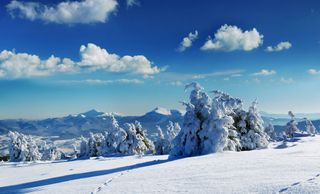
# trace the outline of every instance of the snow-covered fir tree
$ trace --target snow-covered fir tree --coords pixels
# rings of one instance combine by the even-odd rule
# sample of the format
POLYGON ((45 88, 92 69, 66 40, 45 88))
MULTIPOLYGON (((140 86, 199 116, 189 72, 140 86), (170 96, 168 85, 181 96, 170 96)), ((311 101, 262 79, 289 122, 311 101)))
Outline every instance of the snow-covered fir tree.
POLYGON ((291 120, 287 123, 286 128, 286 132, 285 130, 287 138, 293 138, 295 133, 299 132, 300 131, 297 126, 296 120, 295 119, 295 115, 291 112, 293 111, 289 111, 288 114, 291 118, 291 120))
POLYGON ((186 89, 193 88, 189 97, 190 101, 189 103, 183 103, 186 107, 186 113, 184 117, 183 127, 180 132, 174 140, 174 146, 170 154, 171 157, 182 156, 189 156, 205 154, 222 151, 226 149, 236 149, 238 142, 237 137, 237 133, 232 125, 234 121, 232 117, 228 115, 232 113, 234 109, 241 107, 241 101, 233 98, 219 91, 214 91, 214 99, 211 98, 205 93, 200 85, 196 83, 192 83, 186 86, 186 89), (230 134, 235 139, 229 139, 229 133, 230 129, 234 134, 230 134))
MULTIPOLYGON (((177 123, 173 123, 172 121, 169 121, 168 125, 166 126, 167 130, 167 133, 168 139, 170 142, 176 137, 179 132, 180 132, 181 128, 179 124, 180 123, 175 122, 177 123)), ((159 127, 158 125, 157 127, 159 127)))
POLYGON ((110 122, 110 126, 105 133, 105 143, 104 145, 105 155, 110 155, 118 153, 120 153, 120 144, 127 138, 127 134, 125 130, 120 127, 117 121, 114 116, 111 116, 109 122, 110 122))
POLYGON ((119 148, 120 153, 124 154, 133 155, 137 154, 138 155, 142 155, 145 153, 152 153, 154 150, 154 146, 152 142, 148 139, 144 130, 141 125, 138 121, 135 121, 135 123, 126 123, 124 127, 126 133, 126 137, 124 141, 120 143, 119 148))
POLYGON ((10 139, 9 144, 9 149, 10 161, 14 162, 29 161, 36 161, 41 159, 42 155, 39 151, 36 143, 32 137, 30 136, 25 135, 21 133, 15 132, 10 131, 8 135, 10 139))
POLYGON ((61 159, 62 152, 57 149, 57 147, 52 144, 47 145, 46 143, 42 148, 41 151, 42 155, 41 160, 48 161, 57 160, 61 159))
POLYGON ((270 139, 270 141, 274 141, 278 139, 277 135, 275 131, 274 127, 272 123, 270 123, 266 126, 265 131, 268 135, 270 139))
POLYGON ((263 124, 263 121, 257 109, 257 101, 255 100, 249 108, 249 110, 246 114, 242 111, 240 115, 241 115, 241 121, 239 126, 241 135, 240 136, 240 141, 242 149, 243 150, 251 150, 259 148, 263 148, 267 147, 269 137, 265 131, 263 124), (246 124, 244 127, 244 123, 246 124))
POLYGON ((171 149, 171 145, 169 140, 165 138, 162 130, 160 127, 161 126, 156 126, 157 128, 158 133, 158 137, 154 144, 155 146, 155 151, 157 155, 164 155, 169 153, 171 149))
POLYGON ((306 124, 305 122, 306 126, 306 132, 311 135, 315 135, 316 133, 316 129, 311 120, 307 119, 306 117, 305 120, 306 124))
POLYGON ((80 138, 80 149, 79 156, 77 157, 81 158, 85 158, 90 157, 89 150, 88 139, 82 136, 80 138))
POLYGON ((173 141, 174 147, 170 153, 170 157, 183 156, 189 156, 205 154, 229 150, 234 151, 249 150, 268 147, 268 136, 264 131, 263 122, 257 110, 256 102, 253 103, 248 112, 242 110, 242 102, 239 98, 234 98, 227 94, 220 91, 213 91, 213 98, 208 96, 200 85, 196 83, 192 83, 186 86, 186 89, 193 88, 189 97, 190 101, 189 103, 183 103, 186 107, 186 111, 182 128, 180 132, 173 141))

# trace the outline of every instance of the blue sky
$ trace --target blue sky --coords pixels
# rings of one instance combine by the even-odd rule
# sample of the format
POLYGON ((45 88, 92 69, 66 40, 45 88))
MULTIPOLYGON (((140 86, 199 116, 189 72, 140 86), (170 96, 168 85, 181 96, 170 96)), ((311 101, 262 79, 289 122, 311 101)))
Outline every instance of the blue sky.
POLYGON ((16 1, 2 0, 0 6, 0 118, 44 118, 82 112, 93 108, 108 112, 118 112, 131 115, 143 114, 157 106, 183 109, 179 102, 187 99, 188 95, 183 89, 186 83, 197 81, 207 90, 220 89, 244 100, 246 106, 257 97, 260 110, 275 113, 285 113, 289 110, 296 112, 320 112, 320 63, 319 59, 320 41, 320 1, 251 1, 171 0, 152 1, 148 0, 82 0, 65 2, 61 0, 47 1, 16 1))

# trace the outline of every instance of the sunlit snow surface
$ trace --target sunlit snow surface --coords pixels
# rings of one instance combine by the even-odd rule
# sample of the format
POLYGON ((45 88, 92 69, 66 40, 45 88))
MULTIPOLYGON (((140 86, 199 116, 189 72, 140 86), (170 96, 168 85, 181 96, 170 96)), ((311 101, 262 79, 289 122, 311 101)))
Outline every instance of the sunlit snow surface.
POLYGON ((0 193, 55 193, 59 194, 100 193, 206 193, 320 193, 320 136, 315 137, 305 137, 293 142, 271 144, 268 149, 243 152, 227 152, 196 157, 186 158, 175 160, 167 160, 167 156, 151 156, 139 157, 135 156, 114 158, 93 158, 89 160, 83 160, 34 163, 30 164, 14 163, 0 163, 0 193))

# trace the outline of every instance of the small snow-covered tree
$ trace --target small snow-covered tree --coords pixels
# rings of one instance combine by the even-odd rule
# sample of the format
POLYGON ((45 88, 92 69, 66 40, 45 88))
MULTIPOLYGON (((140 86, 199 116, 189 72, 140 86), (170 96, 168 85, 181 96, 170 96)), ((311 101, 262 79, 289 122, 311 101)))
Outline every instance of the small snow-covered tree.
POLYGON ((297 126, 297 124, 295 120, 295 115, 291 112, 293 111, 289 111, 288 114, 291 118, 291 120, 287 123, 286 128, 286 135, 288 138, 292 138, 294 137, 294 133, 296 133, 300 131, 297 126))
POLYGON ((273 125, 274 124, 270 123, 266 126, 265 131, 268 135, 270 139, 271 140, 273 141, 278 139, 278 138, 273 125))
POLYGON ((127 137, 126 131, 120 127, 117 121, 114 116, 112 116, 108 119, 110 119, 110 127, 105 133, 105 143, 104 145, 105 155, 110 155, 118 153, 120 153, 120 145, 127 137))
POLYGON ((316 133, 316 129, 311 120, 310 120, 306 118, 305 119, 306 125, 306 129, 307 133, 311 135, 315 135, 316 133))
POLYGON ((126 134, 126 139, 122 142, 120 143, 119 148, 120 153, 131 155, 138 154, 138 155, 142 155, 145 153, 149 152, 153 152, 154 148, 153 142, 149 140, 146 135, 144 130, 141 125, 138 121, 135 121, 135 123, 126 123, 124 127, 126 134))
POLYGON ((255 100, 249 108, 249 112, 248 110, 246 117, 242 111, 241 115, 242 121, 240 125, 241 130, 240 128, 241 135, 240 140, 242 149, 245 150, 251 150, 259 148, 263 148, 267 147, 269 142, 268 143, 269 136, 265 133, 263 125, 263 121, 257 109, 257 101, 255 100), (243 126, 244 122, 247 123, 245 127, 243 126), (245 121, 242 120, 245 119, 245 121))
POLYGON ((10 139, 9 146, 10 161, 14 162, 27 161, 36 161, 41 159, 42 155, 39 151, 37 145, 35 141, 31 136, 27 136, 21 133, 15 132, 10 131, 8 135, 10 139))
POLYGON ((83 137, 84 136, 81 136, 80 141, 80 149, 79 156, 77 157, 81 158, 85 158, 90 157, 89 150, 88 139, 83 137))
POLYGON ((175 137, 176 137, 179 132, 180 132, 181 128, 179 124, 180 123, 174 123, 171 121, 170 120, 167 126, 166 125, 167 131, 168 140, 171 142, 175 137))
POLYGON ((61 151, 58 150, 57 147, 52 144, 46 145, 48 144, 45 144, 41 151, 42 155, 42 156, 41 160, 45 160, 49 161, 62 159, 61 158, 61 153, 62 155, 61 151))
POLYGON ((155 143, 155 151, 157 155, 162 155, 167 154, 169 153, 171 149, 171 145, 168 139, 165 138, 161 128, 159 127, 161 126, 156 126, 157 128, 158 134, 158 138, 155 142, 154 145, 155 143))

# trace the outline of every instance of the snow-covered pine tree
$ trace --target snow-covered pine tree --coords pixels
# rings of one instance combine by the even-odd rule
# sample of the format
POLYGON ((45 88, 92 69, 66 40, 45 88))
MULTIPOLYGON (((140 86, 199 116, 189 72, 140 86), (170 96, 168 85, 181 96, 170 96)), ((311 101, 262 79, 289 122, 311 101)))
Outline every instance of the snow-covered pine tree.
POLYGON ((80 142, 80 149, 79 156, 77 157, 82 158, 86 158, 90 157, 89 152, 88 139, 82 136, 81 135, 80 142))
POLYGON ((251 150, 259 148, 263 148, 267 147, 269 142, 268 141, 269 137, 268 136, 265 132, 263 125, 263 121, 257 109, 257 101, 255 100, 249 108, 249 112, 248 110, 246 117, 242 111, 241 113, 241 117, 242 121, 240 123, 240 133, 241 131, 240 140, 242 150, 251 150), (246 127, 243 126, 244 123, 246 123, 246 127))
POLYGON ((126 131, 120 127, 117 121, 113 115, 109 118, 109 120, 110 126, 105 133, 105 142, 103 147, 105 152, 104 155, 110 155, 120 153, 120 145, 127 137, 126 131))
POLYGON ((180 132, 181 128, 179 124, 180 123, 174 123, 171 121, 169 121, 167 127, 166 125, 167 131, 168 140, 171 142, 175 137, 176 137, 179 132, 180 132))
POLYGON ((141 125, 138 121, 135 121, 135 123, 125 123, 124 127, 126 134, 126 139, 122 142, 120 144, 119 149, 120 153, 124 154, 133 155, 142 155, 146 153, 152 153, 154 150, 154 146, 152 142, 147 137, 144 130, 141 125))
POLYGON ((57 160, 61 159, 61 154, 62 154, 57 148, 57 147, 52 144, 47 145, 46 143, 45 145, 42 149, 41 151, 42 155, 42 156, 41 160, 48 161, 57 160))
POLYGON ((14 162, 27 161, 35 161, 40 160, 42 156, 38 149, 38 147, 36 143, 32 137, 31 136, 27 136, 21 133, 15 132, 10 131, 8 135, 10 139, 9 145, 9 149, 10 161, 14 162))
POLYGON ((237 149, 239 142, 237 133, 232 125, 234 121, 230 115, 235 111, 233 110, 240 108, 242 103, 241 100, 230 97, 230 96, 219 91, 214 91, 214 98, 212 99, 204 92, 202 87, 197 83, 192 83, 186 86, 186 89, 193 88, 190 94, 190 103, 183 103, 186 107, 186 113, 184 117, 183 127, 174 140, 174 147, 170 153, 170 157, 189 156, 205 154, 217 152, 229 149, 237 149), (233 139, 229 138, 233 136, 233 139))
POLYGON ((273 125, 272 123, 269 123, 267 127, 266 125, 265 131, 268 135, 271 141, 274 141, 278 139, 278 138, 273 125))
POLYGON ((295 120, 295 115, 291 112, 293 111, 289 111, 288 114, 291 118, 291 120, 287 123, 286 128, 286 132, 285 130, 287 138, 292 138, 294 137, 294 133, 296 133, 300 131, 297 126, 297 124, 295 120))
POLYGON ((95 133, 97 134, 90 133, 89 139, 88 141, 89 153, 89 157, 93 157, 100 156, 104 154, 103 146, 105 141, 105 137, 100 133, 95 133))
POLYGON ((155 146, 155 151, 157 155, 164 155, 169 153, 171 149, 171 145, 168 139, 165 138, 161 128, 159 127, 161 126, 156 126, 157 128, 158 134, 158 138, 155 142, 154 144, 155 146))
POLYGON ((306 118, 305 119, 306 125, 306 129, 307 133, 311 135, 315 135, 316 133, 316 129, 311 120, 310 120, 306 118))

